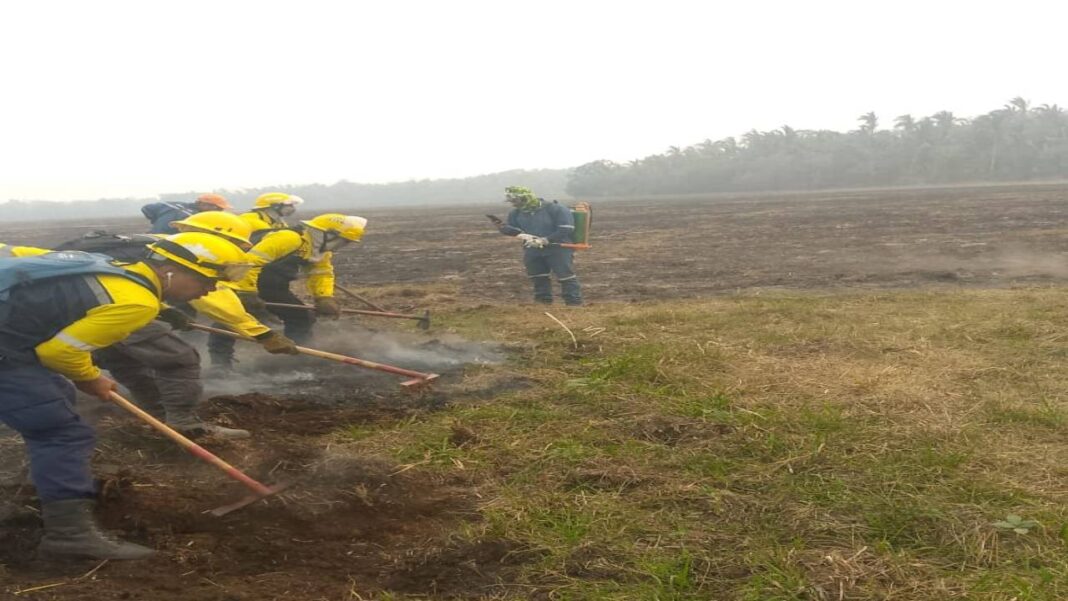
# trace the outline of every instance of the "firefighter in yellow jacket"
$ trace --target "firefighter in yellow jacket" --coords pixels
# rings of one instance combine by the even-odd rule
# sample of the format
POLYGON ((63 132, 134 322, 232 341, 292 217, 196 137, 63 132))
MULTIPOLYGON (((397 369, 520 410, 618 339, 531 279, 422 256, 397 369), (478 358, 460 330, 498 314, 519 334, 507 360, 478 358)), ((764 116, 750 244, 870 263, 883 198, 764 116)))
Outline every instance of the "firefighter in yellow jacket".
MULTIPOLYGON (((20 283, 10 287, 0 301, 0 421, 18 432, 26 443, 30 458, 31 476, 42 504, 44 533, 38 548, 40 555, 100 559, 139 559, 153 553, 144 547, 111 539, 99 530, 91 516, 96 492, 88 463, 96 442, 94 433, 73 408, 75 388, 106 400, 117 384, 102 374, 91 358, 91 351, 115 344, 152 321, 161 310, 161 301, 188 302, 212 291, 219 280, 244 277, 239 271, 246 259, 240 248, 218 237, 201 233, 179 233, 152 244, 146 260, 100 272, 75 273, 20 283)), ((33 257, 15 261, 36 261, 33 257)))
MULTIPOLYGON (((168 308, 160 312, 159 318, 132 334, 122 342, 94 352, 94 359, 127 389, 139 406, 189 437, 209 436, 225 439, 247 438, 251 435, 245 430, 228 427, 201 419, 196 410, 204 396, 199 352, 171 329, 189 329, 190 316, 178 309, 168 308)), ((223 281, 215 290, 189 303, 189 308, 215 320, 220 326, 256 339, 269 353, 297 354, 296 345, 282 334, 269 328, 247 312, 233 290, 223 281)), ((248 248, 250 229, 246 222, 234 215, 221 212, 205 212, 192 215, 168 225, 182 232, 201 232, 219 236, 243 248, 248 248)), ((144 248, 136 245, 110 250, 97 237, 94 241, 98 252, 128 261, 143 253, 144 248)))
POLYGON ((290 226, 286 218, 292 216, 304 201, 300 196, 280 192, 273 192, 260 195, 254 202, 253 209, 249 212, 240 215, 240 217, 248 222, 254 233, 265 230, 280 229, 290 226))
MULTIPOLYGON (((333 252, 362 238, 368 220, 361 217, 330 213, 301 222, 298 227, 273 230, 264 235, 248 252, 248 257, 253 266, 247 277, 236 286, 247 308, 254 313, 265 307, 263 303, 303 304, 301 300, 290 291, 290 284, 301 274, 306 276, 307 290, 313 298, 315 312, 296 309, 270 308, 270 312, 283 319, 285 336, 299 344, 305 344, 310 341, 315 315, 336 319, 340 314, 340 307, 334 298, 334 272, 332 262, 333 252)), ((213 365, 227 368, 232 363, 234 340, 220 336, 214 336, 209 339, 209 351, 213 365)))

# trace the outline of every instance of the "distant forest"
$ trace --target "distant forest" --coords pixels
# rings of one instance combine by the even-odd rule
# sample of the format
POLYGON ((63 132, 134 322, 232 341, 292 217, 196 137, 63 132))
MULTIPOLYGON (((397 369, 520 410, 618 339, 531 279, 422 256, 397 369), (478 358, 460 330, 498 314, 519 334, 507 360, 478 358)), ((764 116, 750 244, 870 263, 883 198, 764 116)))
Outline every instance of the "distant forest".
MULTIPOLYGON (((298 194, 307 200, 306 210, 501 202, 504 187, 523 184, 546 198, 580 198, 749 191, 801 190, 1062 179, 1068 178, 1068 113, 1057 105, 1034 106, 1018 96, 1001 108, 971 119, 959 118, 947 110, 923 117, 902 114, 884 127, 874 112, 859 116, 859 128, 845 133, 827 130, 801 130, 787 126, 764 132, 753 130, 738 138, 710 140, 624 163, 600 160, 571 169, 516 170, 459 179, 423 180, 384 184, 363 184, 341 181, 334 184, 212 191, 224 194, 240 209, 248 208, 256 196, 272 190, 298 194)), ((158 201, 189 201, 204 190, 165 194, 157 198, 107 199, 63 203, 14 200, 1 205, 4 220, 32 220, 58 215, 70 218, 137 216, 142 205, 158 201)))
POLYGON ((164 194, 158 197, 66 202, 13 200, 1 205, 0 221, 36 220, 60 215, 64 218, 79 219, 89 218, 138 217, 143 204, 162 201, 190 202, 203 192, 216 192, 224 195, 239 211, 249 208, 256 197, 265 192, 282 191, 298 195, 306 200, 303 213, 327 209, 356 209, 378 207, 459 204, 487 202, 503 203, 504 187, 515 185, 527 186, 550 198, 564 198, 568 173, 566 169, 544 169, 540 170, 515 170, 458 179, 420 180, 383 184, 363 184, 341 181, 331 185, 281 186, 235 190, 203 190, 164 194))
POLYGON ((624 163, 600 160, 572 169, 566 189, 572 197, 623 196, 773 190, 802 190, 1004 181, 1068 179, 1068 115, 1059 105, 1034 106, 1019 96, 1001 108, 971 119, 958 118, 949 110, 922 117, 901 114, 883 129, 876 113, 860 115, 858 129, 845 133, 826 130, 801 130, 786 126, 770 131, 750 131, 738 139, 707 140, 686 148, 670 147, 667 152, 624 163))

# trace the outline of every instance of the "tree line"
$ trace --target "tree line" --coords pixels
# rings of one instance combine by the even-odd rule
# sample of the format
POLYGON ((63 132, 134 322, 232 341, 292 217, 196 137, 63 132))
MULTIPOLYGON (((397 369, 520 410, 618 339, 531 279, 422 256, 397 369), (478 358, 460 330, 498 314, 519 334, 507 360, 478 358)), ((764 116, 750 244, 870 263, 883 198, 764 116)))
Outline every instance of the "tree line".
POLYGON ((619 196, 773 190, 792 190, 1055 179, 1068 178, 1068 113, 1056 104, 1035 106, 1018 96, 1001 108, 971 119, 960 118, 946 110, 922 118, 907 114, 895 117, 889 127, 880 128, 880 119, 872 111, 858 117, 859 127, 846 133, 828 130, 801 130, 786 126, 770 131, 749 131, 740 138, 730 137, 715 141, 709 139, 687 148, 671 147, 666 152, 623 163, 601 160, 582 165, 570 171, 566 190, 573 197, 619 196))

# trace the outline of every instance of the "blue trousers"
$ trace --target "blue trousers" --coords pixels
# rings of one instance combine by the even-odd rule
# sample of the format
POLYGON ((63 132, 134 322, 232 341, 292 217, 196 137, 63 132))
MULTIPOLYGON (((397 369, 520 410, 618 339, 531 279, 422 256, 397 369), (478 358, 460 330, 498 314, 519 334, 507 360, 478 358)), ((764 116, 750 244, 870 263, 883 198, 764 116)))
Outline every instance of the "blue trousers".
POLYGON ((553 299, 551 275, 555 275, 561 286, 561 295, 567 305, 582 305, 581 288, 577 277, 572 268, 574 250, 558 247, 550 247, 542 249, 528 248, 524 250, 524 264, 528 275, 533 285, 534 301, 551 305, 553 299))
POLYGON ((4 367, 0 362, 0 421, 19 433, 26 444, 30 460, 30 473, 40 499, 43 503, 60 500, 95 497, 96 491, 90 468, 90 461, 95 445, 95 432, 74 410, 75 388, 67 379, 39 365, 11 366, 4 367))

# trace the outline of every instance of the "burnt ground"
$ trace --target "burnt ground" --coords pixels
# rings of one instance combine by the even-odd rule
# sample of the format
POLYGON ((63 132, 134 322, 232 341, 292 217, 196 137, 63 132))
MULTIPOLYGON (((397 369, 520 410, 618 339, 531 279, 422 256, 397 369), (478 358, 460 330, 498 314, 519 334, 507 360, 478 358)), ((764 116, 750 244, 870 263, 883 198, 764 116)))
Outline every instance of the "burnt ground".
MULTIPOLYGON (((241 496, 241 488, 117 411, 91 402, 84 407, 102 435, 95 466, 102 481, 101 518, 108 528, 161 550, 156 558, 135 564, 110 563, 89 575, 95 564, 50 565, 31 559, 39 528, 32 489, 24 483, 21 446, 16 438, 0 436, 0 566, 0 595, 55 584, 17 597, 40 599, 185 599, 193 601, 355 599, 385 591, 426 599, 487 598, 506 590, 510 569, 537 558, 506 540, 459 541, 448 534, 464 522, 478 520, 478 482, 434 476, 384 458, 347 456, 339 442, 347 429, 406 420, 438 408, 462 387, 463 363, 480 360, 432 338, 407 338, 399 346, 445 345, 445 354, 463 359, 442 365, 443 384, 428 395, 404 395, 390 377, 355 376, 345 368, 305 363, 280 380, 277 365, 245 365, 248 380, 230 390, 215 389, 207 410, 222 422, 247 427, 257 433, 253 441, 206 443, 213 451, 265 481, 297 481, 286 493, 221 519, 202 513, 241 496)), ((578 253, 576 267, 591 303, 691 297, 765 288, 810 289, 849 287, 1007 286, 1066 281, 1068 184, 655 199, 596 203, 593 250, 578 253)), ((359 212, 372 220, 362 247, 338 255, 339 279, 394 309, 450 307, 525 302, 528 292, 516 243, 495 233, 482 213, 505 214, 505 206, 359 212)), ((135 232, 144 223, 134 219, 90 226, 25 224, 0 225, 0 242, 46 246, 98 227, 135 232)), ((499 382, 482 391, 463 390, 481 398, 515 382, 499 382)), ((421 367, 432 368, 442 353, 431 356, 421 367)), ((381 346, 385 360, 397 350, 381 346)))
MULTIPOLYGON (((659 298, 692 297, 756 288, 909 287, 944 284, 993 287, 1025 283, 1064 281, 1068 276, 1063 259, 1068 249, 1068 184, 1046 184, 707 196, 595 202, 594 249, 577 253, 576 266, 590 301, 636 301, 659 298)), ((511 303, 528 295, 517 243, 497 234, 483 215, 491 212, 503 217, 509 207, 490 205, 394 210, 349 210, 369 217, 370 223, 361 247, 344 251, 336 258, 340 283, 372 289, 386 287, 403 296, 397 285, 434 284, 451 286, 453 300, 511 303)), ((132 219, 82 225, 20 223, 0 228, 0 242, 48 245, 96 228, 138 232, 144 220, 132 219)), ((418 300, 423 291, 408 290, 418 300)))

